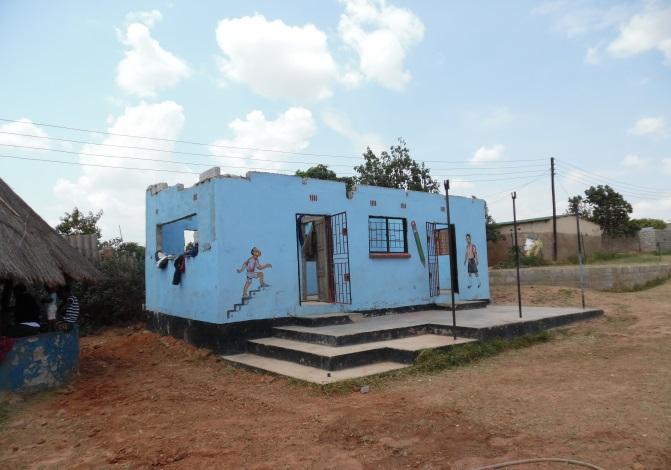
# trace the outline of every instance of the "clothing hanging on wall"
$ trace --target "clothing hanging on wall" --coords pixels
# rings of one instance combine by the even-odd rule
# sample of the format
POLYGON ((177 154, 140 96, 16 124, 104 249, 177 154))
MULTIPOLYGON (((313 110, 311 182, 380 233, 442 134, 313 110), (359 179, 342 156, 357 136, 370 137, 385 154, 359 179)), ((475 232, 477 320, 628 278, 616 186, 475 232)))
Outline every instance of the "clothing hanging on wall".
POLYGON ((178 285, 181 283, 181 279, 182 275, 185 271, 186 259, 185 255, 181 255, 175 259, 174 263, 175 271, 173 276, 172 285, 178 285))

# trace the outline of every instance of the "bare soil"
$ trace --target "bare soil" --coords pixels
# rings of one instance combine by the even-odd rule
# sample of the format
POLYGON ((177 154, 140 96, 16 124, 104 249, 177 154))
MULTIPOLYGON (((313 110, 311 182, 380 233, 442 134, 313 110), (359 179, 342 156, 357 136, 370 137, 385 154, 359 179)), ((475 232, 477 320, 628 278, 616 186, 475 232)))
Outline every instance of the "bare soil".
MULTIPOLYGON (((358 469, 363 468, 429 468, 468 469, 509 460, 537 457, 562 457, 587 461, 607 469, 671 469, 671 281, 654 289, 631 293, 587 292, 588 304, 605 309, 607 316, 561 330, 552 341, 519 350, 512 350, 467 366, 426 375, 415 375, 375 382, 367 395, 356 390, 333 394, 286 379, 233 368, 209 353, 173 339, 143 331, 141 327, 113 329, 82 339, 80 374, 68 388, 12 401, 6 420, 0 423, 0 468, 266 468, 358 469)), ((577 305, 580 297, 576 289, 528 287, 523 289, 524 304, 577 305)), ((515 303, 514 289, 496 289, 493 294, 496 303, 515 303)), ((567 468, 556 463, 514 468, 567 468)))

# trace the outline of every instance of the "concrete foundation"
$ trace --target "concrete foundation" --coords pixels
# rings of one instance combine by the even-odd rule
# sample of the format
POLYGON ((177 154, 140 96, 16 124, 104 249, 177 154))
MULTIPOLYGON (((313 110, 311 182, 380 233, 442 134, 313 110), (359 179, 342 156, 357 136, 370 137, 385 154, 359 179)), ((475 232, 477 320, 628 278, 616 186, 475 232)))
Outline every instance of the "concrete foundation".
MULTIPOLYGON (((623 265, 588 265, 584 267, 585 279, 585 287, 598 290, 629 290, 658 279, 665 279, 671 276, 671 264, 667 263, 623 265)), ((524 285, 541 285, 575 287, 580 287, 580 275, 578 266, 553 266, 549 267, 525 268, 520 270, 520 282, 524 285)), ((494 269, 489 272, 491 286, 507 286, 516 285, 516 273, 514 269, 494 269)))

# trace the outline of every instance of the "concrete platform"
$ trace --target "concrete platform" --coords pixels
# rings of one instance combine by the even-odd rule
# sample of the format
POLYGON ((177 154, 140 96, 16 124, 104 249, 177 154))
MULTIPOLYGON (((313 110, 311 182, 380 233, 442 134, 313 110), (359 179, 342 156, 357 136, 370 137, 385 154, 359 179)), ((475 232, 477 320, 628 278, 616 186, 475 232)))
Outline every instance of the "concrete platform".
MULTIPOLYGON (((337 346, 392 339, 423 334, 452 334, 452 313, 447 310, 427 310, 423 311, 369 317, 350 323, 317 327, 292 326, 273 327, 274 335, 288 339, 337 346)), ((457 336, 476 338, 482 340, 497 337, 510 338, 600 315, 603 311, 594 309, 537 307, 524 307, 523 318, 519 319, 517 306, 490 305, 485 308, 456 311, 457 336)))
POLYGON ((246 353, 221 357, 233 363, 317 383, 326 383, 394 370, 412 364, 423 349, 444 349, 457 347, 470 342, 495 338, 511 338, 595 317, 604 313, 596 309, 535 307, 523 307, 523 318, 519 318, 517 306, 488 305, 484 308, 461 309, 456 312, 456 329, 452 326, 452 311, 441 309, 423 310, 383 315, 345 314, 340 313, 306 318, 294 325, 272 327, 272 336, 246 341, 246 353))
POLYGON ((298 364, 293 362, 264 357, 253 354, 245 353, 223 357, 228 361, 235 365, 247 368, 252 370, 290 377, 304 381, 319 384, 325 384, 377 374, 405 368, 411 366, 408 364, 390 362, 383 362, 332 372, 317 368, 298 364))
POLYGON ((462 338, 455 339, 451 336, 427 334, 392 340, 369 342, 337 347, 314 343, 290 340, 279 337, 270 337, 248 341, 248 352, 267 357, 291 361, 296 363, 333 371, 379 362, 395 362, 409 364, 413 363, 419 353, 425 349, 447 349, 453 346, 475 341, 474 339, 462 338))

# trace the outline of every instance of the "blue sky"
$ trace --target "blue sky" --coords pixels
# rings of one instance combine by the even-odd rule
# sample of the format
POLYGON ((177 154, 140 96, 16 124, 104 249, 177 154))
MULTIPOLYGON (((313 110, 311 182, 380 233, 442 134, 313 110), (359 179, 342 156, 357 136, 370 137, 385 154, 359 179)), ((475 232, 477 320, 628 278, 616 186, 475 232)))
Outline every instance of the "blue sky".
POLYGON ((324 162, 341 174, 349 174, 367 145, 379 151, 403 136, 416 159, 425 161, 439 179, 451 178, 455 194, 485 196, 496 220, 511 219, 510 191, 517 189, 520 218, 550 214, 549 156, 558 158, 557 198, 562 212, 568 195, 580 193, 590 184, 612 184, 635 206, 634 216, 671 219, 671 1, 656 1, 441 2, 400 0, 169 2, 48 2, 4 0, 0 5, 0 118, 20 122, 0 121, 0 175, 50 223, 75 205, 85 210, 104 210, 102 224, 105 237, 117 236, 120 225, 126 239, 144 240, 144 196, 146 185, 161 181, 189 184, 209 165, 226 165, 223 172, 243 174, 248 167, 287 172, 324 162), (120 134, 203 143, 195 145, 62 129, 47 124, 120 134), (100 167, 11 159, 6 156, 96 165, 100 167), (184 173, 153 172, 147 169, 168 169, 184 173), (139 170, 112 169, 106 166, 143 168, 139 170))

